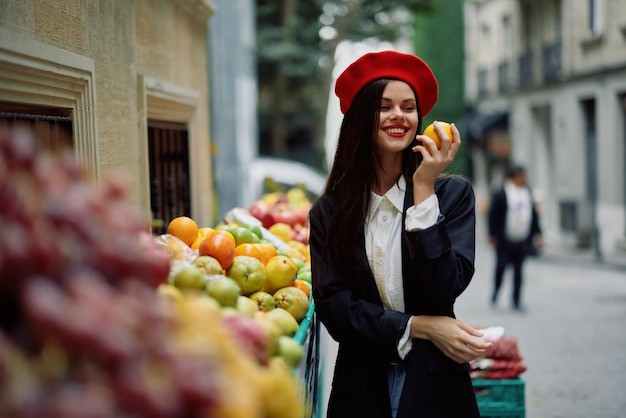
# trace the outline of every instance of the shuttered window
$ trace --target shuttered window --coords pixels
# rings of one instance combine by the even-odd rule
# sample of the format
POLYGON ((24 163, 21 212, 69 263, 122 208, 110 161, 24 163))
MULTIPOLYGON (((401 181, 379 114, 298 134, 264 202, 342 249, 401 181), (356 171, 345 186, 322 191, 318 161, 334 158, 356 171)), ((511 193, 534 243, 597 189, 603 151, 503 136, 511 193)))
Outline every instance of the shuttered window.
POLYGON ((38 107, 29 105, 0 102, 0 131, 5 132, 15 129, 24 129, 30 132, 36 140, 40 151, 57 153, 65 150, 74 148, 71 109, 59 108, 38 107))
POLYGON ((191 216, 190 211, 191 206, 190 183, 188 129, 186 125, 155 121, 148 121, 148 127, 150 186, 150 200, 153 219, 153 232, 157 234, 164 233, 170 220, 179 216, 191 216))

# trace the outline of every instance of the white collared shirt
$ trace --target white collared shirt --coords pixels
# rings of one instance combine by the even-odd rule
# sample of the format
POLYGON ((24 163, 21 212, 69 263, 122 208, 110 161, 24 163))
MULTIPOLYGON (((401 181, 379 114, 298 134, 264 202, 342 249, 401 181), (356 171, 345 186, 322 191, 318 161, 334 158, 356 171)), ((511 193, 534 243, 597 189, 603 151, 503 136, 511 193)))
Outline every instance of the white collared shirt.
MULTIPOLYGON (((406 182, 402 176, 399 181, 382 196, 370 192, 370 208, 364 228, 366 253, 379 292, 385 309, 404 312, 405 308, 403 288, 401 247, 402 237, 402 217, 406 182)), ((405 222, 405 230, 412 231, 428 228, 436 223, 440 212, 437 196, 433 194, 417 206, 412 206, 407 210, 405 222)), ((410 321, 399 346, 399 353, 402 358, 407 354, 411 347, 411 341, 408 337, 410 328, 410 321)))
POLYGON ((532 201, 530 191, 526 186, 520 187, 509 181, 505 184, 505 190, 507 201, 507 210, 505 230, 506 235, 509 240, 517 242, 526 240, 530 234, 532 218, 532 201))

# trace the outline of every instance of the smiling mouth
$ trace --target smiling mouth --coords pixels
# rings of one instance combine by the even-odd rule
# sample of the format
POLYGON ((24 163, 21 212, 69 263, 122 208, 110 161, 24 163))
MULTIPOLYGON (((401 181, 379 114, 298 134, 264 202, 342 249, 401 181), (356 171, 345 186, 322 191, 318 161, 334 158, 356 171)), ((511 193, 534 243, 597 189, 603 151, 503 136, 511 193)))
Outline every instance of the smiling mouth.
POLYGON ((403 135, 409 130, 406 128, 395 127, 391 127, 389 128, 385 128, 384 130, 387 134, 394 135, 403 135))

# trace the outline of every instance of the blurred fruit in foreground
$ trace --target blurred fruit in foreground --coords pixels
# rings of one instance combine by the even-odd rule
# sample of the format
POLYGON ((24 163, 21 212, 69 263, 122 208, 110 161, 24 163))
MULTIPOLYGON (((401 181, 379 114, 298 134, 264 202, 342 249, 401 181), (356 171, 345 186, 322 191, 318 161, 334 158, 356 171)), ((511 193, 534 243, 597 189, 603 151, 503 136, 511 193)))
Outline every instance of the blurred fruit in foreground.
MULTIPOLYGON (((129 185, 123 176, 113 175, 94 183, 86 179, 83 171, 72 155, 54 156, 37 155, 32 137, 7 138, 0 136, 0 300, 0 417, 156 417, 299 418, 304 413, 296 382, 284 360, 266 359, 264 332, 244 320, 226 319, 216 301, 200 292, 183 292, 165 282, 170 273, 171 259, 183 266, 194 252, 178 238, 166 233, 157 239, 148 233, 150 221, 129 199, 129 185)), ((272 342, 272 353, 277 352, 277 336, 272 342)))

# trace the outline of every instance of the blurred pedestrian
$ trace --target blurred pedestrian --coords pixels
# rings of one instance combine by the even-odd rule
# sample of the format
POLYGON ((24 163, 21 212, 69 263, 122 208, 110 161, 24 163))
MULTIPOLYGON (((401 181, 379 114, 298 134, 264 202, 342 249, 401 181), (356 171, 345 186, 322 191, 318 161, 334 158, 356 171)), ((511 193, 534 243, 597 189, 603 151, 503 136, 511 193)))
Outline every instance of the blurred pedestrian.
POLYGON ((337 79, 335 91, 339 98, 343 119, 334 160, 325 191, 310 212, 310 232, 313 293, 318 317, 339 345, 328 408, 328 417, 380 417, 479 418, 479 413, 469 372, 469 361, 485 353, 491 344, 481 340, 482 333, 454 317, 454 303, 468 285, 474 273, 475 241, 475 199, 471 183, 459 176, 442 175, 442 171, 452 162, 461 144, 459 131, 452 123, 451 138, 437 122, 436 131, 442 142, 439 150, 433 140, 420 134, 423 117, 434 107, 438 96, 437 82, 429 66, 416 56, 392 51, 365 54, 350 65, 337 79))
POLYGON ((508 169, 506 178, 504 183, 492 196, 488 215, 489 235, 489 242, 495 248, 496 260, 494 275, 493 292, 491 298, 492 307, 496 305, 499 291, 501 287, 505 271, 510 264, 513 269, 512 309, 523 312, 524 308, 521 302, 523 279, 523 267, 526 257, 532 254, 543 245, 539 217, 531 189, 527 186, 527 176, 525 168, 519 165, 513 165, 508 169))

